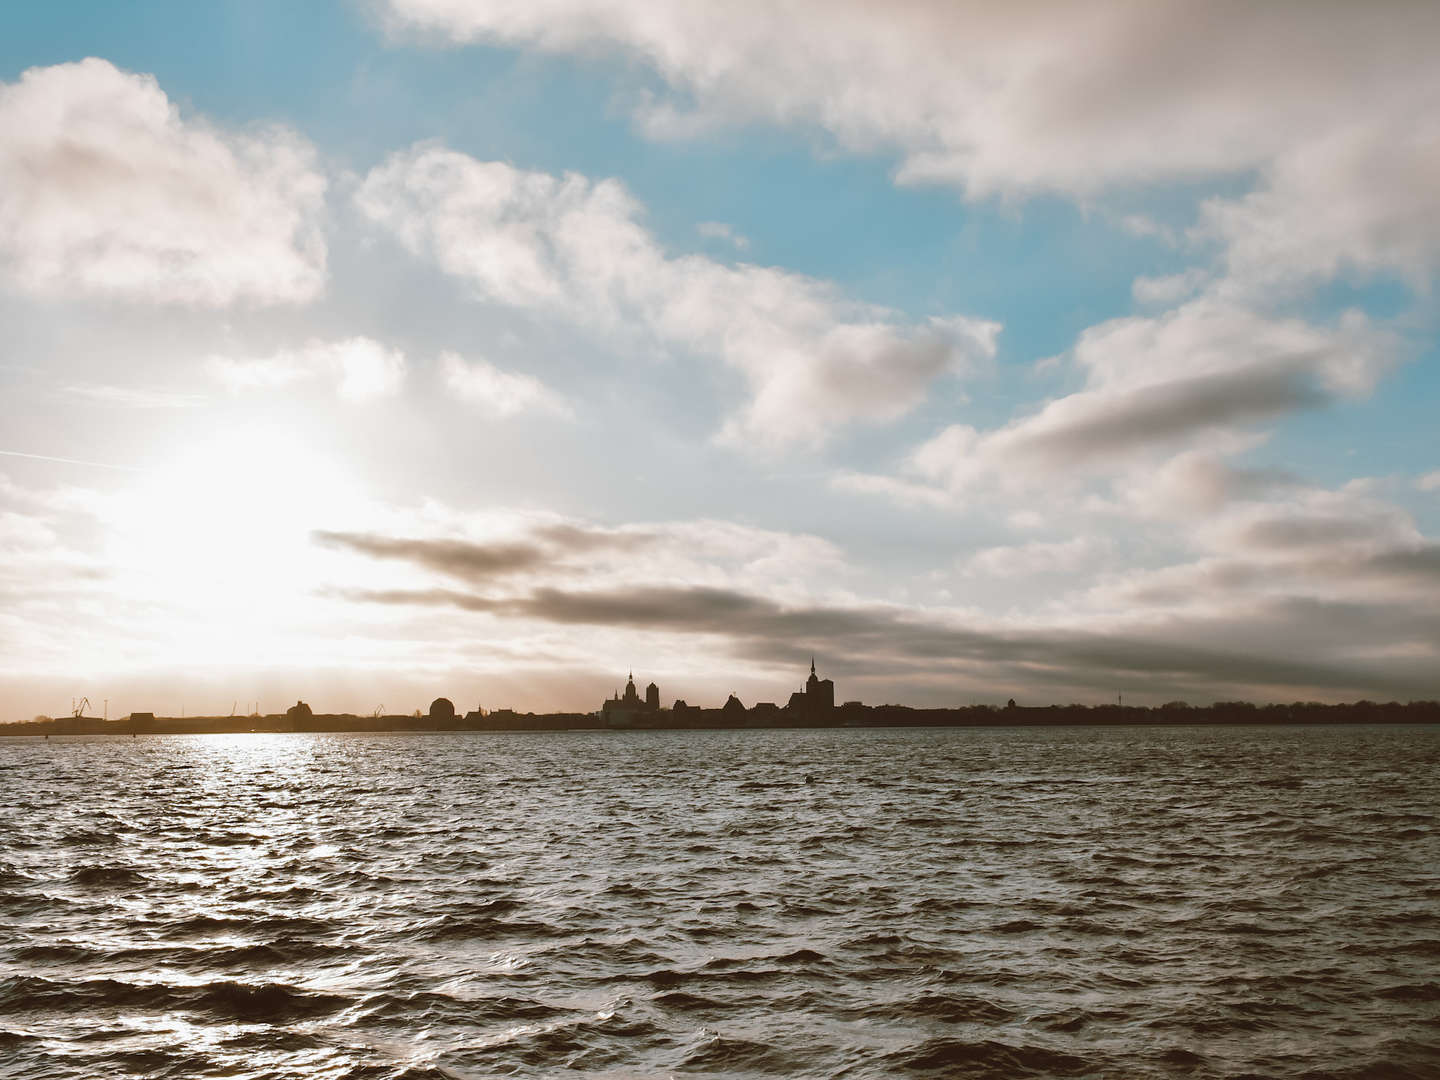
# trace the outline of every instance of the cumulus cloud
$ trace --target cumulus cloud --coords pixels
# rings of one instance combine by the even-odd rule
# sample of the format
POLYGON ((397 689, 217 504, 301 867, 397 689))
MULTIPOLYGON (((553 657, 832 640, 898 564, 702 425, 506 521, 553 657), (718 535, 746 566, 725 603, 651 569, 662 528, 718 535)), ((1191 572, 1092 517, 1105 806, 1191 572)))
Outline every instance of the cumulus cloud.
POLYGON ((1440 491, 1440 470, 1434 470, 1421 476, 1416 479, 1415 484, 1418 489, 1424 491, 1440 491))
MULTIPOLYGON (((1254 175, 1251 193, 1210 201, 1194 236, 1220 241, 1238 288, 1285 288, 1342 271, 1400 273, 1416 283, 1430 280, 1440 257, 1440 74, 1431 54, 1440 34, 1440 7, 1410 0, 1366 4, 1283 2, 1270 4, 1036 0, 1000 5, 979 0, 911 0, 879 6, 862 0, 800 0, 794 3, 706 2, 656 7, 645 0, 541 0, 523 5, 470 4, 449 0, 387 0, 392 24, 447 38, 578 55, 607 50, 637 61, 664 85, 632 93, 640 129, 659 138, 694 137, 722 124, 752 122, 818 126, 851 151, 898 154, 900 181, 953 184, 972 198, 1057 193, 1081 199, 1142 186, 1254 175)), ((1174 243, 1174 229, 1138 213, 1120 218, 1125 229, 1174 243)), ((1179 278, 1138 285, 1137 297, 1150 304, 1188 284, 1179 278)))
MULTIPOLYGON (((1412 610, 1432 609, 1440 599, 1440 546, 1422 534, 1409 514, 1369 492, 1368 485, 1353 482, 1333 491, 1288 481, 1282 484, 1244 485, 1231 500, 1210 508, 1192 521, 1186 535, 1197 556, 1190 561, 1152 569, 1133 569, 1116 574, 1093 589, 1089 598, 1099 607, 1114 611, 1134 611, 1138 607, 1232 615, 1251 606, 1314 604, 1388 606, 1399 626, 1412 610)), ((1371 644, 1382 645, 1387 634, 1377 629, 1371 644)))
POLYGON ((183 118, 153 77, 121 71, 105 60, 93 59, 25 71, 17 83, 0 84, 0 271, 19 288, 40 296, 95 295, 130 300, 218 307, 238 303, 272 304, 306 302, 321 293, 326 280, 326 249, 320 226, 326 182, 316 167, 313 150, 304 140, 283 128, 243 134, 224 131, 197 118, 183 118))
POLYGON ((862 0, 669 4, 662 11, 643 0, 540 0, 522 5, 469 4, 450 0, 388 0, 393 21, 464 41, 506 44, 571 54, 607 47, 638 57, 677 94, 647 101, 641 121, 657 135, 704 127, 681 114, 685 102, 709 119, 817 123, 854 148, 894 147, 903 155, 902 176, 952 181, 979 195, 998 190, 1094 191, 1103 185, 1253 169, 1282 149, 1333 129, 1338 118, 1389 113, 1403 100, 1421 116, 1436 92, 1430 45, 1440 33, 1440 17, 1431 5, 1400 2, 1377 9, 1327 3, 1322 17, 1308 3, 1248 4, 1131 3, 1113 0, 1078 5, 1057 0, 1029 0, 1019 4, 908 2, 877 7, 862 0))
POLYGON ((1229 289, 1243 295, 1281 294, 1346 273, 1359 279, 1385 272, 1397 274, 1425 290, 1440 262, 1440 123, 1434 108, 1438 98, 1432 89, 1429 107, 1409 106, 1352 124, 1282 153, 1266 170, 1262 186, 1242 198, 1207 200, 1194 234, 1222 242, 1229 289))
POLYGON ((1088 374, 1090 385, 1098 389, 1132 390, 1163 385, 1178 379, 1296 371, 1313 377, 1318 387, 1327 394, 1356 394, 1368 392, 1380 374, 1395 360, 1393 339, 1373 329, 1361 312, 1348 312, 1334 327, 1321 327, 1297 319, 1271 317, 1230 301, 1204 296, 1157 317, 1127 317, 1104 322, 1081 333, 1072 351, 1074 362, 1088 374))
POLYGON ((1179 453, 1159 464, 1121 474, 1114 485, 1122 506, 1139 517, 1170 521, 1212 514, 1235 502, 1259 500, 1302 488, 1303 484, 1298 477, 1282 469, 1238 466, 1224 459, 1227 454, 1254 448, 1260 440, 1241 437, 1216 441, 1220 444, 1179 453))
POLYGON ((570 406, 558 395, 533 376, 502 370, 482 358, 467 360, 452 352, 441 354, 439 362, 442 380, 449 392, 464 401, 497 418, 506 418, 525 412, 538 412, 561 416, 573 415, 570 406))
POLYGON ((961 372, 994 354, 998 324, 959 316, 907 323, 886 310, 846 300, 828 283, 781 270, 745 264, 729 266, 699 255, 669 257, 639 220, 641 209, 619 182, 523 171, 501 162, 484 162, 432 144, 394 155, 366 177, 356 196, 361 213, 390 230, 410 250, 433 258, 447 272, 465 280, 483 300, 550 313, 618 334, 636 325, 667 347, 718 357, 742 374, 751 394, 747 406, 726 424, 723 434, 737 444, 774 446, 819 442, 838 425, 854 420, 893 420, 918 404, 938 376, 961 372))
POLYGON ((267 357, 239 358, 211 356, 206 363, 211 376, 233 393, 284 387, 299 382, 321 379, 332 379, 341 399, 358 402, 393 396, 401 390, 407 369, 405 355, 364 336, 329 342, 313 340, 297 348, 279 350, 267 357))
POLYGON ((1022 488, 1096 470, 1113 470, 1184 451, 1197 440, 1212 442, 1266 419, 1368 392, 1395 356, 1397 344, 1357 313, 1348 313, 1332 328, 1264 315, 1206 295, 1160 316, 1119 318, 1088 329, 1078 339, 1068 358, 1086 374, 1086 386, 1002 427, 983 432, 964 424, 951 425, 914 450, 905 464, 910 477, 954 494, 979 485, 1022 488))
POLYGON ((952 425, 913 452, 910 465, 922 475, 957 491, 980 479, 1029 481, 1099 461, 1107 463, 1211 428, 1261 419, 1323 402, 1325 398, 1302 373, 1278 371, 1210 375, 1127 389, 1085 391, 1052 401, 1037 413, 992 432, 981 433, 966 425, 952 425))

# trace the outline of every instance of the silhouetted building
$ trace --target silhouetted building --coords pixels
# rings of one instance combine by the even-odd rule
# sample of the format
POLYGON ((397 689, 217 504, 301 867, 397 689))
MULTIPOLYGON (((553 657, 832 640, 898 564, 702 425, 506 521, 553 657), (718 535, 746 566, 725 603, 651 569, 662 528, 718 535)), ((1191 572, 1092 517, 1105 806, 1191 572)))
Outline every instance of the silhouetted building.
POLYGON ((312 714, 312 710, 310 706, 302 701, 297 700, 296 704, 286 710, 286 719, 293 721, 297 721, 311 718, 312 714))
POLYGON ((788 707, 791 711, 811 715, 829 714, 834 708, 835 700, 834 682, 829 679, 822 680, 817 677, 813 656, 810 671, 804 691, 797 691, 790 696, 788 707))
POLYGON ((449 699, 441 697, 434 700, 429 707, 428 717, 433 721, 448 723, 453 722, 456 714, 455 707, 449 699))
POLYGON ((651 717, 659 712, 659 689, 653 682, 646 688, 646 695, 643 700, 638 696, 632 672, 627 680, 623 696, 619 693, 602 703, 601 717, 607 727, 626 727, 633 726, 644 717, 651 717))
POLYGON ((746 710, 743 704, 733 692, 728 697, 721 711, 727 722, 734 722, 743 721, 746 714, 746 710))

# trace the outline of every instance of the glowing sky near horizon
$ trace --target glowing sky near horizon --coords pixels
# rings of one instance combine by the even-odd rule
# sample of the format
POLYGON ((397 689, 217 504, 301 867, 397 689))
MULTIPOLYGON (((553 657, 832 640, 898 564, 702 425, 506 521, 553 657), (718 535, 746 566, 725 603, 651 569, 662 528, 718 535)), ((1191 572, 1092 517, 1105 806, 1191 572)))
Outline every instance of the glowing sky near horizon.
POLYGON ((16 5, 0 18, 0 721, 64 713, 72 698, 108 699, 110 712, 228 712, 234 702, 407 712, 444 693, 462 706, 591 709, 633 670, 671 701, 786 700, 814 653, 842 698, 916 703, 1273 700, 1440 698, 1440 407, 1435 289, 1440 243, 1440 7, 1422 3, 747 3, 667 5, 619 0, 176 3, 16 5))

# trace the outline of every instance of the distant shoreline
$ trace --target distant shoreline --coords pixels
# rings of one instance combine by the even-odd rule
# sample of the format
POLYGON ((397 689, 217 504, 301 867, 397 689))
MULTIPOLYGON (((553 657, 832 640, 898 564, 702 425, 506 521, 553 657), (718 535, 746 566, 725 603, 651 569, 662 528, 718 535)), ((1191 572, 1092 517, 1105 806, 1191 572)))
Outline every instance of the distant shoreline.
POLYGON ((938 727, 1107 726, 1401 724, 1440 724, 1440 701, 1378 703, 1364 701, 1347 704, 1296 703, 1285 705, 1258 705, 1236 702, 1191 707, 1177 703, 1153 708, 1115 705, 1092 706, 994 707, 981 705, 947 709, 924 709, 893 705, 871 706, 849 704, 820 713, 774 709, 687 709, 682 712, 662 710, 617 726, 595 713, 518 713, 508 710, 452 716, 383 715, 366 717, 344 714, 160 717, 141 713, 113 720, 90 717, 50 718, 0 725, 0 736, 286 733, 371 733, 487 731, 779 730, 843 728, 938 727))

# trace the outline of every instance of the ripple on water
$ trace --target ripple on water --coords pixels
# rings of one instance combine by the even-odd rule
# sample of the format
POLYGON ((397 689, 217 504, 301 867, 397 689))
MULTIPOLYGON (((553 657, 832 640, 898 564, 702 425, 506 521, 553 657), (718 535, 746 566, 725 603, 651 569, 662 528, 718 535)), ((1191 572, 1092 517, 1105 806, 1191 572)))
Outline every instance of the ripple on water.
POLYGON ((513 735, 160 737, 138 740, 0 741, 0 1080, 108 1075, 377 1080, 556 1075, 791 1077, 946 1075, 973 1077, 1435 1077, 1440 1059, 1440 875, 1440 733, 1433 729, 1002 729, 513 735))

